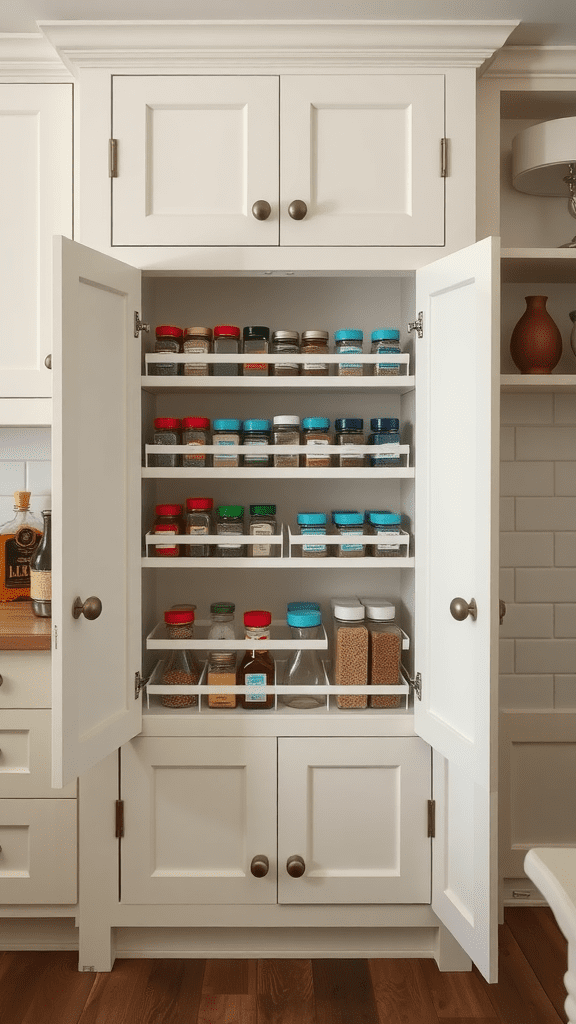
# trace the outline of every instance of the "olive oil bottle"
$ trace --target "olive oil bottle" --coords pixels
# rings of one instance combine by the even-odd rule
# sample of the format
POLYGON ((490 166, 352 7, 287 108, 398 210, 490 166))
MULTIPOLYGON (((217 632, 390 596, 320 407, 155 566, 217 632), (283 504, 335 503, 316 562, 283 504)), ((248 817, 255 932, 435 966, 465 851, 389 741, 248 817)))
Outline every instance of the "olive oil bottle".
POLYGON ((0 527, 0 602, 24 601, 30 599, 30 561, 41 538, 43 529, 41 520, 29 511, 30 492, 17 490, 14 494, 14 518, 0 527))

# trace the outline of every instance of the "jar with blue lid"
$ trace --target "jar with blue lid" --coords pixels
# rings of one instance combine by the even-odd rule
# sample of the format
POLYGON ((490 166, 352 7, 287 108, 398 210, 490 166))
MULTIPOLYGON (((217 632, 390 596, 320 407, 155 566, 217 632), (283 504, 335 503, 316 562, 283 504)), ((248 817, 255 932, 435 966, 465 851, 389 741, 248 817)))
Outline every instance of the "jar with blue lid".
MULTIPOLYGON (((271 438, 271 424, 269 420, 261 419, 250 419, 244 421, 243 428, 243 446, 248 449, 252 446, 257 445, 269 445, 271 438)), ((249 467, 266 467, 272 465, 272 458, 270 454, 262 452, 250 454, 249 451, 243 454, 243 465, 249 467)))
MULTIPOLYGON (((326 515, 323 513, 299 513, 297 517, 299 532, 302 537, 317 537, 322 535, 326 536, 326 515)), ((328 545, 316 542, 302 542, 301 551, 301 557, 326 557, 328 553, 328 545)))
POLYGON ((399 557, 401 553, 401 547, 398 541, 401 531, 401 514, 385 510, 381 511, 372 511, 368 513, 369 532, 377 537, 376 543, 370 545, 370 554, 376 557, 399 557))
POLYGON ((332 439, 329 432, 330 420, 324 417, 303 417, 302 422, 302 445, 311 450, 302 455, 301 460, 302 465, 306 467, 331 467, 331 456, 329 452, 322 453, 322 449, 331 444, 332 439))
POLYGON ((320 605, 318 602, 308 601, 292 601, 287 604, 287 612, 295 612, 299 610, 307 611, 308 610, 320 611, 320 605))
POLYGON ((351 539, 364 536, 364 517, 362 513, 358 512, 336 512, 334 515, 334 524, 336 532, 345 537, 350 538, 347 542, 337 546, 336 551, 339 557, 363 557, 365 554, 365 545, 351 539))
MULTIPOLYGON (((303 694, 289 694, 281 698, 283 704, 297 709, 309 709, 324 705, 325 701, 321 694, 314 694, 314 688, 324 682, 324 673, 318 651, 314 649, 301 649, 293 652, 287 664, 282 681, 284 685, 294 685, 310 687, 310 692, 303 694)), ((312 640, 319 639, 321 627, 321 613, 319 609, 301 607, 287 612, 287 621, 293 640, 312 640)))
MULTIPOLYGON (((363 331, 355 329, 337 330, 334 335, 335 345, 335 351, 337 355, 350 354, 362 354, 363 348, 363 331)), ((347 361, 337 363, 337 376, 362 376, 363 372, 363 366, 361 362, 347 361)))
MULTIPOLYGON (((371 353, 394 354, 400 352, 399 331, 395 329, 380 329, 372 332, 371 337, 371 353)), ((376 376, 398 375, 400 371, 400 364, 387 362, 380 363, 376 362, 373 366, 373 374, 376 376)))
MULTIPOLYGON (((364 428, 364 420, 358 418, 347 417, 335 419, 335 445, 365 445, 364 428)), ((351 452, 337 456, 339 466, 344 468, 357 467, 361 467, 365 465, 365 458, 364 454, 356 454, 351 452)))
POLYGON ((222 455, 214 453, 213 458, 213 467, 217 468, 238 467, 240 464, 240 457, 238 452, 226 452, 227 446, 240 445, 241 441, 241 437, 242 421, 238 419, 227 418, 213 419, 212 439, 214 445, 223 446, 224 452, 222 455))
MULTIPOLYGON (((387 445, 400 443, 399 422, 398 418, 388 418, 380 417, 370 419, 370 426, 371 432, 368 437, 368 445, 387 445)), ((368 462, 370 466, 380 467, 393 466, 399 466, 401 462, 399 453, 393 454, 380 449, 377 453, 368 456, 368 462)))

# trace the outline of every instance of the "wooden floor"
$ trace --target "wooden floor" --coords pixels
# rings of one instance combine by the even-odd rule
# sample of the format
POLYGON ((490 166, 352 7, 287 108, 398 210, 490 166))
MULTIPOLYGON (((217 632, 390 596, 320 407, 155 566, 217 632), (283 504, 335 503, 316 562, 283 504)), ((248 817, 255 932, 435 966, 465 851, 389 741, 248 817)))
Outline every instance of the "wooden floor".
POLYGON ((562 979, 566 966, 566 944, 549 909, 514 908, 507 911, 500 932, 500 979, 497 985, 487 985, 475 969, 472 973, 440 973, 433 960, 136 960, 118 960, 110 974, 77 973, 77 953, 0 953, 0 1024, 555 1024, 566 1019, 563 1008, 565 996, 562 979))

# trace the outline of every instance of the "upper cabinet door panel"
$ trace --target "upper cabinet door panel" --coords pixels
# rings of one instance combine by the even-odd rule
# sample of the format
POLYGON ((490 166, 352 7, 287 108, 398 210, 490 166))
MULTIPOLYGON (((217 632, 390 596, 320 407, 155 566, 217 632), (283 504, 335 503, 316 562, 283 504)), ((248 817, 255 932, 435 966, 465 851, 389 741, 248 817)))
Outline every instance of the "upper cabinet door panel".
POLYGON ((444 134, 444 75, 311 76, 281 78, 281 244, 286 245, 394 246, 444 246, 444 181, 440 173, 440 141, 444 134), (303 220, 293 220, 288 211, 293 200, 303 200, 309 209, 303 220))
POLYGON ((50 275, 52 259, 52 235, 58 234, 72 235, 72 86, 64 84, 30 85, 1 84, 0 91, 0 197, 0 316, 2 327, 0 346, 0 398, 50 397, 52 390, 51 373, 44 361, 51 351, 52 297, 50 275))
POLYGON ((118 176, 113 179, 112 216, 112 245, 135 246, 278 245, 278 77, 202 76, 113 76, 113 134, 118 146, 118 176), (272 209, 267 219, 259 220, 252 213, 253 204, 264 199, 272 209))

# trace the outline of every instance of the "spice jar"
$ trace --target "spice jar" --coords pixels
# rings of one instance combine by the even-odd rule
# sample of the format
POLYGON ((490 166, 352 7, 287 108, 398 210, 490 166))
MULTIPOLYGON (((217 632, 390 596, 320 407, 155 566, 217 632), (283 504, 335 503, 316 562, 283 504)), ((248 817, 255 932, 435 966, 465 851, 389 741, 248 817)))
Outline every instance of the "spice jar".
POLYGON ((211 688, 222 686, 236 686, 236 654, 232 652, 210 652, 208 659, 207 677, 208 695, 208 708, 235 708, 237 701, 236 694, 222 694, 211 692, 211 688))
MULTIPOLYGON (((325 702, 321 694, 314 694, 314 688, 324 683, 324 672, 317 649, 304 649, 293 651, 286 666, 283 679, 283 685, 300 685, 310 687, 310 692, 305 694, 288 694, 282 698, 282 703, 288 706, 301 709, 307 709, 322 706, 325 702)), ((287 619, 293 640, 314 640, 320 638, 321 614, 319 610, 303 606, 288 610, 287 619)))
MULTIPOLYGON (((335 600, 331 602, 333 613, 333 638, 332 649, 334 672, 334 684, 338 686, 366 686, 368 679, 368 631, 364 622, 365 614, 364 606, 356 598, 347 600, 335 600)), ((367 694, 347 697, 340 693, 337 697, 337 706, 341 709, 362 709, 367 707, 367 694)))
POLYGON ((240 464, 240 456, 238 452, 226 452, 227 446, 239 446, 241 442, 241 437, 240 432, 242 428, 242 421, 235 419, 213 419, 212 441, 213 445, 222 446, 225 452, 222 455, 214 453, 213 458, 213 468, 223 468, 238 467, 240 464))
MULTIPOLYGON (((300 418, 297 416, 274 416, 273 421, 272 440, 274 445, 300 445, 300 418)), ((298 467, 299 463, 299 454, 285 454, 275 453, 273 459, 274 466, 283 468, 290 467, 298 467)))
MULTIPOLYGON (((364 445, 365 441, 363 427, 363 419, 348 418, 339 418, 335 420, 335 443, 338 445, 364 445)), ((363 454, 356 454, 352 452, 337 456, 339 467, 361 467, 365 465, 365 458, 363 454)))
MULTIPOLYGON (((400 352, 399 335, 399 330, 377 330, 372 332, 371 337, 371 352, 374 353, 392 354, 400 352)), ((373 374, 377 376, 398 375, 400 371, 400 364, 394 363, 383 362, 381 363, 375 363, 373 367, 373 374)))
MULTIPOLYGON (((364 532, 364 517, 362 513, 356 512, 336 512, 334 515, 334 523, 336 532, 342 536, 351 537, 363 536, 364 532)), ((365 554, 365 546, 352 540, 336 547, 336 554, 341 557, 363 557, 365 554)))
POLYGON ((234 615, 235 607, 234 603, 228 602, 217 602, 210 605, 210 612, 211 620, 208 632, 208 640, 235 640, 234 615))
MULTIPOLYGON (((328 343, 329 335, 328 331, 318 330, 310 330, 302 333, 301 339, 300 350, 301 354, 329 354, 329 347, 328 343)), ((301 374, 305 376, 317 376, 329 374, 329 364, 320 362, 303 362, 301 365, 301 374)))
MULTIPOLYGON (((306 537, 314 535, 326 535, 326 515, 323 513, 298 513, 297 518, 300 535, 306 537)), ((328 545, 321 543, 310 543, 306 542, 301 544, 301 557, 326 557, 328 553, 328 545)))
MULTIPOLYGON (((238 354, 240 350, 240 331, 239 327, 232 325, 219 325, 214 327, 214 337, 213 346, 214 354, 238 354)), ((213 376, 235 376, 239 375, 239 363, 213 363, 213 376)))
MULTIPOLYGON (((200 668, 192 651, 183 649, 171 652, 165 663, 161 680, 161 685, 197 685, 200 677, 200 668)), ((165 612, 164 617, 168 638, 174 640, 185 640, 194 638, 194 611, 177 611, 172 610, 165 612)), ((163 706, 177 708, 197 705, 198 701, 197 695, 193 694, 174 696, 163 694, 160 699, 163 706)))
MULTIPOLYGON (((180 535, 184 533, 184 526, 182 518, 182 505, 166 504, 162 504, 155 507, 156 518, 154 524, 152 532, 155 534, 162 534, 166 535, 167 542, 171 536, 180 535)), ((154 552, 155 556, 166 557, 178 557, 180 554, 180 545, 172 543, 167 543, 160 545, 154 545, 154 552)))
POLYGON ((218 557, 245 557, 245 545, 234 541, 233 538, 244 534, 244 507, 237 505, 217 506, 216 533, 227 539, 217 542, 214 553, 218 557))
MULTIPOLYGON (((276 505, 250 505, 249 535, 260 537, 268 537, 277 533, 276 505)), ((253 557, 278 557, 280 553, 280 546, 262 541, 256 544, 248 545, 248 554, 253 557)))
MULTIPOLYGON (((341 355, 350 353, 362 354, 363 348, 363 332, 360 330, 350 330, 338 330, 334 335, 336 354, 341 355)), ((363 376, 363 367, 362 363, 345 361, 337 364, 337 376, 363 376)))
MULTIPOLYGON (((244 354, 268 354, 269 350, 269 328, 261 326, 250 326, 243 329, 243 345, 242 350, 244 354)), ((242 372, 244 376, 268 376, 268 363, 250 363, 244 363, 242 372)))
MULTIPOLYGON (((209 443, 209 436, 210 420, 205 417, 193 417, 185 417, 182 421, 183 432, 182 433, 182 444, 198 447, 203 447, 209 443)), ((207 465, 208 459, 205 453, 200 454, 183 454, 182 461, 184 467, 203 467, 207 465)))
MULTIPOLYGON (((271 436, 271 425, 269 420, 254 419, 244 420, 243 431, 243 445, 248 448, 255 445, 269 445, 271 436)), ((271 455, 264 452, 250 454, 250 452, 243 454, 243 465, 249 467, 266 467, 271 465, 271 455)))
MULTIPOLYGON (((274 659, 268 650, 247 650, 237 670, 237 685, 253 687, 251 691, 240 695, 240 705, 246 709, 271 709, 275 703, 273 693, 267 694, 266 687, 274 685, 275 675, 274 659)), ((259 640, 269 640, 270 634, 271 614, 267 611, 255 610, 244 613, 245 638, 254 642, 256 648, 259 640)))
MULTIPOLYGON (((186 534, 195 537, 209 535, 214 533, 213 519, 212 514, 213 502, 212 498, 187 498, 186 503, 186 534)), ((186 545, 186 555, 193 557, 209 557, 211 553, 211 544, 186 545)))
MULTIPOLYGON (((400 671, 402 644, 402 633, 395 621, 395 607, 391 603, 379 599, 364 598, 360 599, 366 610, 366 624, 369 635, 368 684, 382 686, 389 685, 396 686, 401 683, 400 671)), ((390 695, 376 694, 369 697, 369 706, 373 708, 395 708, 401 705, 401 694, 390 695)))
MULTIPOLYGON (((153 445, 166 446, 180 445, 182 442, 181 434, 182 424, 180 419, 166 417, 154 418, 154 424, 153 445)), ((152 454, 148 457, 150 467, 177 467, 181 465, 181 455, 176 454, 164 454, 160 455, 152 454)))
POLYGON ((322 453, 321 448, 331 444, 331 437, 329 433, 330 419, 322 417, 307 417, 302 420, 302 443, 308 450, 301 457, 301 465, 308 467, 329 467, 331 463, 330 453, 322 453), (319 449, 314 455, 313 449, 319 449))
MULTIPOLYGON (((400 440, 399 427, 399 420, 395 418, 371 418, 370 423, 371 433, 368 437, 368 445, 382 445, 399 444, 400 440)), ((399 466, 401 457, 398 453, 392 454, 384 449, 373 455, 368 455, 368 462, 370 466, 382 467, 387 466, 399 466)))
POLYGON ((375 510, 368 512, 369 532, 378 537, 378 542, 369 546, 370 554, 377 557, 399 557, 401 553, 401 547, 396 539, 400 536, 401 515, 386 510, 380 511, 375 510))
MULTIPOLYGON (((274 331, 272 338, 272 352, 276 354, 299 353, 299 336, 298 332, 292 331, 274 331)), ((271 371, 272 375, 287 376, 299 375, 300 369, 299 363, 295 362, 271 363, 271 371)))
MULTIPOLYGON (((155 353, 172 353, 177 354, 182 351, 181 342, 183 332, 180 328, 170 325, 161 325, 156 328, 156 339, 154 349, 155 353)), ((167 362, 150 363, 148 367, 149 375, 178 375, 180 372, 179 364, 175 362, 167 362)))
MULTIPOLYGON (((205 327, 190 327, 183 330, 183 336, 182 349, 184 353, 199 354, 210 354, 212 346, 212 329, 205 327)), ((204 376, 209 374, 209 367, 208 363, 193 360, 193 361, 183 363, 183 374, 204 376)))

